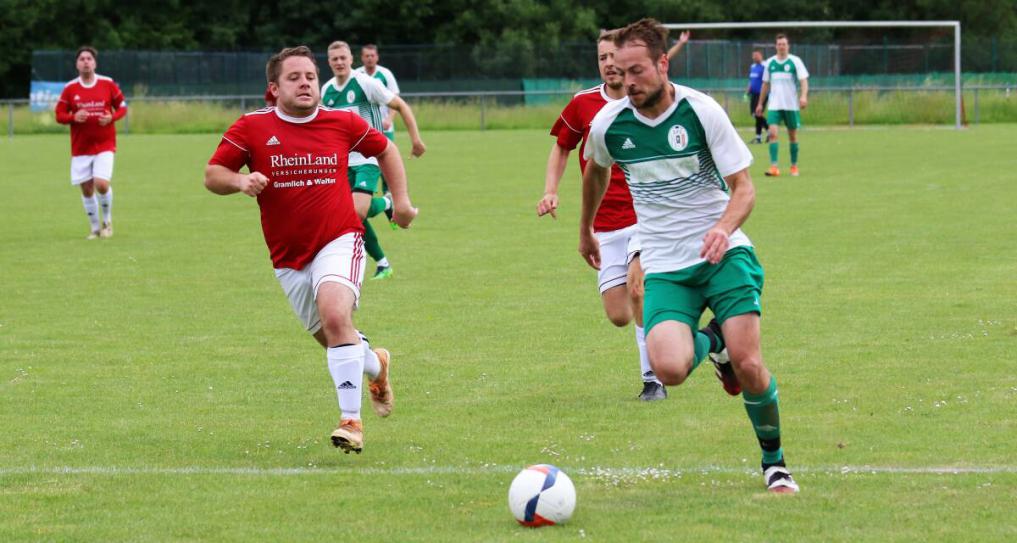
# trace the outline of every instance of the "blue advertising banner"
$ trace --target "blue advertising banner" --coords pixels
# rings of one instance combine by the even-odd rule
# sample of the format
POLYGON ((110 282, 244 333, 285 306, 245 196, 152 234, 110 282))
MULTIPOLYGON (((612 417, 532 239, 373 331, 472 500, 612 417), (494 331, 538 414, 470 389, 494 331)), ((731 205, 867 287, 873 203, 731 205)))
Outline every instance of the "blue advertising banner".
POLYGON ((62 92, 66 82, 38 81, 31 81, 30 94, 30 109, 34 112, 49 111, 53 110, 62 92))

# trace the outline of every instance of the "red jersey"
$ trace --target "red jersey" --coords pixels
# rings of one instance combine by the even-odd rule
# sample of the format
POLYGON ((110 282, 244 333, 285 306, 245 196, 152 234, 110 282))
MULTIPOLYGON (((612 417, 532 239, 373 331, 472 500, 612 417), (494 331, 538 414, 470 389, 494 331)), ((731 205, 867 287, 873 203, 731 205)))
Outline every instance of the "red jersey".
POLYGON ((275 268, 303 269, 326 244, 347 233, 365 231, 354 207, 347 174, 349 152, 355 151, 367 156, 376 156, 386 149, 389 140, 354 113, 319 107, 311 116, 304 118, 289 117, 276 108, 264 108, 244 115, 228 129, 209 163, 223 166, 235 171, 246 165, 251 172, 258 172, 268 177, 269 182, 257 198, 260 209, 263 232, 275 268))
MULTIPOLYGON (((593 118, 610 99, 605 92, 603 84, 577 93, 565 108, 549 133, 557 138, 558 145, 571 151, 581 142, 579 157, 581 170, 585 172, 586 162, 584 152, 586 141, 593 118)), ((631 195, 622 171, 616 164, 611 166, 611 176, 609 185, 594 220, 594 230, 598 232, 619 230, 637 223, 631 195)))
POLYGON ((111 78, 96 74, 93 83, 89 86, 84 85, 79 77, 66 84, 56 106, 56 119, 60 124, 71 124, 71 144, 72 156, 93 155, 103 152, 116 150, 116 138, 115 121, 123 118, 127 110, 122 92, 111 78), (80 110, 88 111, 88 118, 82 123, 74 122, 74 114, 80 110), (97 120, 105 113, 113 114, 113 121, 102 127, 97 120))

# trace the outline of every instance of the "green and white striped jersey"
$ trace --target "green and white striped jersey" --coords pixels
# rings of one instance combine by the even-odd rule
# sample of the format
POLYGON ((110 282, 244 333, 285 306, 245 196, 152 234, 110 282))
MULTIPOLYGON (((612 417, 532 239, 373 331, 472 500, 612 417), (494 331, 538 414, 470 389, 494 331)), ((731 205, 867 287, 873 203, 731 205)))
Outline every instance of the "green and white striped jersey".
MULTIPOLYGON (((367 74, 364 66, 357 67, 355 71, 365 74, 378 80, 389 90, 396 95, 400 94, 400 90, 394 74, 388 69, 381 65, 377 65, 374 74, 367 74)), ((389 112, 389 108, 383 104, 381 111, 383 118, 388 116, 389 112)), ((394 131, 394 123, 393 128, 394 131)))
MULTIPOLYGON (((675 103, 656 119, 649 119, 640 114, 627 98, 607 103, 592 121, 584 155, 606 169, 616 162, 625 175, 632 197, 638 221, 638 233, 641 245, 641 263, 646 273, 674 272, 706 261, 699 256, 706 232, 716 224, 726 209, 729 201, 729 189, 723 178, 751 166, 752 154, 737 133, 723 109, 709 96, 684 86, 675 85, 675 103)), ((752 246, 749 239, 739 228, 730 237, 730 246, 752 246)))
POLYGON ((798 91, 799 80, 803 80, 809 78, 809 73, 801 59, 795 55, 790 54, 785 59, 781 60, 775 55, 764 61, 763 83, 770 83, 770 89, 768 95, 768 110, 799 110, 798 91))
MULTIPOLYGON (((378 81, 364 74, 353 71, 344 85, 340 87, 335 76, 324 84, 321 91, 322 104, 329 108, 354 111, 372 127, 379 131, 383 131, 382 122, 381 106, 389 103, 396 96, 378 81)), ((377 160, 373 157, 368 158, 356 152, 351 152, 349 156, 349 166, 355 166, 365 164, 377 164, 377 160)))

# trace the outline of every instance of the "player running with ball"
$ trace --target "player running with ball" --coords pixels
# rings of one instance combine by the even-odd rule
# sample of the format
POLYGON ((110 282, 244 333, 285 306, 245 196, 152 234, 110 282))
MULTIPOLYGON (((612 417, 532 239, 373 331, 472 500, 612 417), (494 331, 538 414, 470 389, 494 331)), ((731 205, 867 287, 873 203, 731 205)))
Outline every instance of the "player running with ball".
POLYGON ((592 121, 585 154, 590 161, 585 169, 579 251, 592 267, 600 266, 601 254, 593 226, 594 216, 609 183, 611 164, 617 164, 625 173, 637 212, 642 264, 645 274, 644 316, 650 360, 658 378, 666 385, 679 386, 710 352, 729 357, 751 422, 762 451, 762 465, 765 483, 770 492, 798 492, 798 487, 786 467, 783 454, 776 380, 763 364, 760 346, 760 297, 764 274, 748 238, 739 228, 754 207, 755 192, 748 170, 753 158, 723 110, 711 97, 668 81, 667 29, 653 19, 644 19, 617 31, 615 62, 622 75, 628 98, 608 103, 592 121), (710 307, 722 332, 709 328, 696 332, 703 310, 710 307))

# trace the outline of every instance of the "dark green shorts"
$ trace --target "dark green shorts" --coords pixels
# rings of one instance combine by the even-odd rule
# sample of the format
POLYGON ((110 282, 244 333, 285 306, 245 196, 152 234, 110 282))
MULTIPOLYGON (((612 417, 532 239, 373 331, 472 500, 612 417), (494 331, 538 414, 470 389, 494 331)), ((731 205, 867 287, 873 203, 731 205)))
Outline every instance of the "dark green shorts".
POLYGON ((670 319, 685 323, 694 330, 698 328, 701 315, 706 308, 710 308, 720 323, 734 316, 750 313, 761 314, 760 299, 764 276, 764 272, 751 247, 741 246, 729 250, 719 264, 713 265, 705 262, 675 272, 646 274, 645 279, 644 310, 644 325, 647 335, 654 325, 670 319))
POLYGON ((774 125, 784 124, 788 130, 796 130, 802 126, 800 111, 796 110, 769 110, 766 114, 767 124, 774 125))
POLYGON ((380 170, 378 166, 373 164, 363 164, 355 166, 348 167, 348 174, 351 190, 354 192, 360 192, 374 195, 380 175, 380 170))

